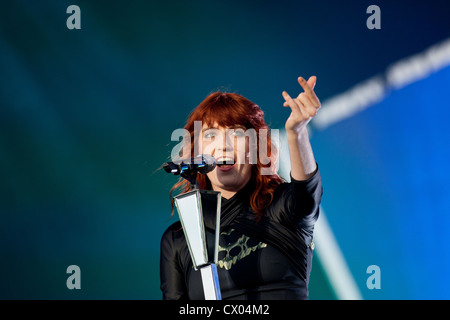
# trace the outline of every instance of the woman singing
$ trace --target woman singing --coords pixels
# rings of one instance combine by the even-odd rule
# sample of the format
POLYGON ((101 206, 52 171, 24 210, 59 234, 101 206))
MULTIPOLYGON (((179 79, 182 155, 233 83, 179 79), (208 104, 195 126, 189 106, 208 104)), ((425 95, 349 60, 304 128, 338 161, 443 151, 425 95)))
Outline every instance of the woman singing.
MULTIPOLYGON (((307 81, 299 76, 298 81, 303 90, 295 99, 291 98, 287 92, 283 91, 284 107, 290 107, 291 112, 285 124, 291 164, 291 182, 285 183, 276 173, 274 163, 277 153, 268 136, 268 129, 263 117, 263 112, 257 105, 238 94, 217 92, 209 95, 189 116, 185 129, 194 135, 194 121, 201 121, 201 153, 213 155, 218 164, 214 170, 204 175, 198 174, 197 179, 200 189, 220 191, 222 196, 219 248, 219 259, 217 266, 222 299, 255 299, 268 300, 281 299, 288 300, 308 298, 308 285, 313 253, 313 229, 319 214, 319 206, 322 194, 321 178, 311 147, 306 126, 316 114, 321 104, 314 91, 316 80, 314 75, 307 81), (262 140, 270 154, 271 163, 264 162, 259 155, 255 158, 254 150, 260 151, 262 140), (246 133, 249 129, 256 133, 256 141, 252 141, 246 133)), ((164 299, 204 299, 200 271, 194 270, 180 221, 176 222, 164 232, 161 242, 161 288, 164 299)), ((189 182, 181 179, 171 190, 189 191, 189 182)), ((194 140, 190 148, 194 151, 194 140)))

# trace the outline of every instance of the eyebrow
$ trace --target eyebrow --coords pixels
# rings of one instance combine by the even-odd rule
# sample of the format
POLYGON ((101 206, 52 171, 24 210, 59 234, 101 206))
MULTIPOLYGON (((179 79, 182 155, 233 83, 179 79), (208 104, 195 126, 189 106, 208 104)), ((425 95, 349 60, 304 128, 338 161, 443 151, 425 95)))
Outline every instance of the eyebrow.
MULTIPOLYGON (((244 126, 240 125, 237 125, 233 126, 226 128, 226 130, 229 129, 235 130, 236 129, 241 129, 245 130, 246 128, 244 126)), ((210 127, 202 129, 202 132, 213 129, 218 130, 220 130, 216 127, 210 127)))

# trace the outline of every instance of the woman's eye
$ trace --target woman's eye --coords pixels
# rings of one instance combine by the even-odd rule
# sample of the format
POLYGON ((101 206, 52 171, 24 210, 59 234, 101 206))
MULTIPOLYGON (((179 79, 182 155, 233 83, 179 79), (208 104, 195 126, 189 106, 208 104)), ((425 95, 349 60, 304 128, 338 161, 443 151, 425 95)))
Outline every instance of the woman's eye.
POLYGON ((208 139, 212 139, 211 138, 215 137, 215 133, 213 132, 208 132, 204 134, 204 138, 208 139))

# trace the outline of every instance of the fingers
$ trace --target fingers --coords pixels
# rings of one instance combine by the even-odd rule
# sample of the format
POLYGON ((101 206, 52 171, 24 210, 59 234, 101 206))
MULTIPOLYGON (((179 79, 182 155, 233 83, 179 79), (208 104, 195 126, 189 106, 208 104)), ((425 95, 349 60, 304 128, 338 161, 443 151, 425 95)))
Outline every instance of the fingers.
POLYGON ((298 105, 296 101, 290 97, 290 95, 285 91, 284 90, 282 94, 285 100, 284 104, 282 105, 285 107, 290 107, 292 111, 292 112, 296 113, 300 112, 300 105, 298 105))
POLYGON ((307 82, 303 77, 299 77, 298 80, 299 83, 302 87, 307 96, 310 100, 314 106, 314 107, 319 108, 321 104, 320 101, 315 93, 313 89, 315 86, 317 79, 315 76, 311 76, 307 82))
POLYGON ((303 118, 307 118, 315 116, 317 114, 317 110, 306 95, 305 93, 301 93, 296 99, 292 99, 286 91, 283 91, 283 96, 286 100, 283 105, 285 107, 290 107, 293 113, 303 118))
POLYGON ((303 77, 299 77, 298 81, 304 90, 304 92, 300 93, 297 98, 294 99, 293 100, 285 90, 282 94, 285 100, 283 104, 284 107, 290 107, 294 114, 303 118, 307 118, 314 117, 317 113, 321 105, 320 101, 314 91, 314 88, 317 80, 317 76, 312 76, 306 81, 303 77))
POLYGON ((314 89, 317 79, 317 77, 315 76, 311 76, 308 80, 307 82, 309 86, 313 89, 314 89))
POLYGON ((300 93, 300 94, 297 99, 300 101, 303 106, 304 110, 306 111, 309 116, 313 117, 317 114, 318 108, 316 108, 309 98, 306 94, 307 93, 300 93))

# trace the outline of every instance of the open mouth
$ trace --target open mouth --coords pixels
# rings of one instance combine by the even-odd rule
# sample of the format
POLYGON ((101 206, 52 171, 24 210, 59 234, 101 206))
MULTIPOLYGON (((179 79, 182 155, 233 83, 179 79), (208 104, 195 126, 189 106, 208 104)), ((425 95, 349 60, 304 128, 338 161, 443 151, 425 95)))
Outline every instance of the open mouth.
POLYGON ((235 163, 233 159, 231 158, 222 158, 218 161, 217 162, 217 166, 219 170, 223 171, 227 171, 232 169, 235 165, 235 163))

